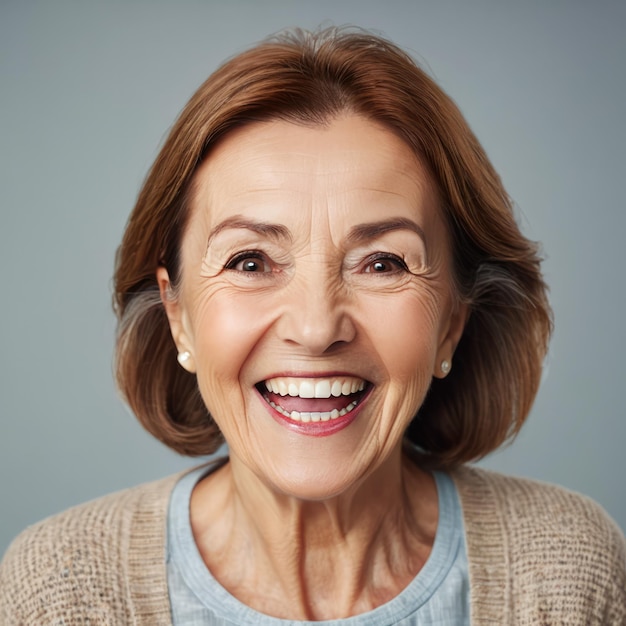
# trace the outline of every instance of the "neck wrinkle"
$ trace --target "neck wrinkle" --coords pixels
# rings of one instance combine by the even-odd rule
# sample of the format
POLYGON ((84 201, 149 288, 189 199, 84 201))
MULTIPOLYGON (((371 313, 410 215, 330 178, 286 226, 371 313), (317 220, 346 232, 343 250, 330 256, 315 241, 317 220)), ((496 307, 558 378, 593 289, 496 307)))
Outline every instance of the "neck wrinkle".
MULTIPOLYGON (((219 507, 219 518, 227 521, 221 525, 194 516, 198 532, 193 531, 203 558, 216 579, 236 597, 253 608, 277 617, 312 620, 341 618, 370 610, 396 596, 416 575, 428 558, 434 541, 438 511, 436 489, 432 478, 398 455, 348 492, 325 501, 311 502, 276 493, 235 460, 213 476, 221 481, 221 488, 205 490, 207 494, 222 494, 221 498, 211 497, 210 507, 219 507), (240 565, 233 571, 234 562, 240 565)), ((202 510, 202 487, 198 492, 198 505, 202 510)))

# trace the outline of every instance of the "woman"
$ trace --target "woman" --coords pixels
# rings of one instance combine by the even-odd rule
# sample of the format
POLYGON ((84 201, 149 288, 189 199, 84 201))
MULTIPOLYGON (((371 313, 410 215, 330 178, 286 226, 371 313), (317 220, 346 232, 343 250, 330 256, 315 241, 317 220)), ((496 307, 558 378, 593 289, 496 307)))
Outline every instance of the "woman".
POLYGON ((209 455, 226 440, 230 457, 191 472, 83 505, 27 530, 13 544, 0 567, 2 624, 281 624, 320 621, 344 624, 626 623, 626 548, 620 531, 596 504, 558 488, 504 477, 463 465, 492 451, 520 430, 535 395, 552 323, 535 246, 520 234, 500 180, 456 107, 410 58, 387 41, 365 33, 330 30, 314 34, 297 32, 276 38, 232 59, 209 78, 183 110, 143 186, 117 256, 114 303, 119 321, 117 376, 121 392, 145 427, 169 447, 188 455, 209 455))

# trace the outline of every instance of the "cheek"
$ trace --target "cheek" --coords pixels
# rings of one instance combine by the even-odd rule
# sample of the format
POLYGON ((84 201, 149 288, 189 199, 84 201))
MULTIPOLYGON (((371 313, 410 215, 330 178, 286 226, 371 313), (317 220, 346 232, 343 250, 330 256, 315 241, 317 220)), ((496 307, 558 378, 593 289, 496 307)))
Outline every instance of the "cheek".
POLYGON ((367 324, 370 336, 391 377, 398 382, 403 383, 411 382, 418 376, 429 381, 438 344, 439 316, 440 309, 438 299, 433 297, 424 297, 424 293, 410 293, 394 298, 385 298, 369 302, 366 308, 367 324))
POLYGON ((192 317, 194 352, 199 388, 210 412, 217 415, 225 406, 233 406, 241 396, 234 388, 240 388, 241 371, 255 347, 263 336, 268 324, 267 314, 261 314, 263 299, 251 297, 243 299, 232 294, 222 287, 205 291, 195 302, 192 317))
POLYGON ((431 384, 438 343, 439 309, 435 300, 426 300, 422 297, 414 297, 396 301, 393 311, 389 310, 386 315, 381 315, 376 326, 372 331, 373 340, 386 372, 387 380, 386 393, 381 399, 381 432, 379 440, 389 442, 394 445, 402 435, 422 404, 431 384))

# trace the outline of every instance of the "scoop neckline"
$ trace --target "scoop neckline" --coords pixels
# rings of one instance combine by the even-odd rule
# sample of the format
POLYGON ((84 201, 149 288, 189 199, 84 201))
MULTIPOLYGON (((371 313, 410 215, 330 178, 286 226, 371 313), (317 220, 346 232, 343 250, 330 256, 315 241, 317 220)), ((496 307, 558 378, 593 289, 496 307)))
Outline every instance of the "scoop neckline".
POLYGON ((454 484, 450 476, 440 471, 432 471, 437 490, 439 511, 437 528, 431 552, 425 564, 415 577, 397 596, 372 610, 349 617, 322 621, 296 620, 275 617, 253 609, 236 598, 217 581, 205 564, 194 539, 189 516, 191 494, 196 484, 222 464, 212 463, 208 466, 202 466, 183 476, 176 485, 171 496, 168 511, 168 558, 172 558, 185 583, 201 604, 219 618, 239 626, 380 626, 395 624, 413 614, 429 600, 445 579, 454 562, 462 540, 462 533, 455 521, 460 516, 460 506, 454 484), (187 511, 187 515, 181 515, 179 511, 187 511), (184 567, 180 559, 184 555, 184 567))

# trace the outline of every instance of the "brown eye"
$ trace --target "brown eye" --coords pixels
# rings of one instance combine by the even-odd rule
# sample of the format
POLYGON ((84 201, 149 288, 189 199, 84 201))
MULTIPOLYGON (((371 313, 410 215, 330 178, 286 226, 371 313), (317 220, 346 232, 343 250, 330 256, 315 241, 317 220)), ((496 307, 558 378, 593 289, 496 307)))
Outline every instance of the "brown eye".
POLYGON ((227 269, 245 273, 263 273, 272 272, 271 267, 264 255, 254 252, 245 252, 235 256, 229 261, 225 267, 227 269))
POLYGON ((367 273, 376 273, 380 274, 387 273, 393 273, 407 270, 407 267, 403 260, 393 255, 383 255, 369 260, 366 265, 364 271, 367 273))
POLYGON ((390 263, 383 261, 378 260, 371 264, 371 271, 378 273, 391 271, 393 268, 390 263))
POLYGON ((263 267, 261 263, 256 259, 247 259, 240 262, 236 265, 236 269, 240 271, 249 272, 256 272, 263 271, 263 267))

